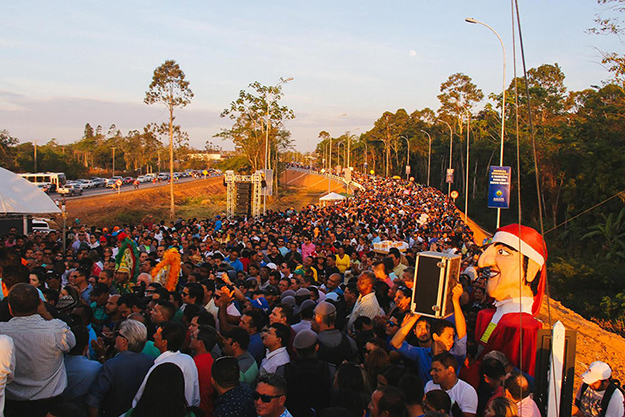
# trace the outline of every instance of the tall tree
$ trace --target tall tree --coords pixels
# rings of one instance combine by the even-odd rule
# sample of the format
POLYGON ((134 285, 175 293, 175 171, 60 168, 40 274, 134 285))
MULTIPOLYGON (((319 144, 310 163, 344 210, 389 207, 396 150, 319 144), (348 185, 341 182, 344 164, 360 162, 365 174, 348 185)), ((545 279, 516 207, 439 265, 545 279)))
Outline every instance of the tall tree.
POLYGON ((473 109, 484 97, 483 91, 474 84, 469 76, 461 73, 454 73, 446 81, 441 84, 440 88, 441 94, 437 96, 441 104, 439 111, 439 115, 444 116, 449 116, 457 121, 459 135, 462 136, 463 128, 463 120, 467 112, 471 114, 473 109))
POLYGON ((279 101, 282 97, 282 86, 265 86, 256 81, 248 86, 254 91, 241 90, 238 99, 230 103, 230 107, 221 112, 221 117, 227 117, 235 121, 231 129, 224 129, 214 136, 224 139, 229 139, 233 141, 238 152, 247 158, 251 165, 253 172, 263 167, 266 158, 275 165, 279 153, 289 147, 291 143, 289 131, 284 128, 284 121, 295 118, 293 111, 286 106, 280 105, 279 101), (265 142, 268 138, 268 154, 273 154, 275 158, 269 158, 265 153, 265 142))
POLYGON ((190 87, 190 83, 185 80, 185 74, 174 60, 168 60, 155 69, 151 83, 145 97, 144 102, 149 105, 156 103, 160 103, 165 105, 169 112, 170 160, 170 217, 173 219, 175 215, 174 194, 173 189, 174 177, 173 173, 174 151, 174 129, 173 125, 174 117, 174 110, 178 107, 184 107, 190 103, 194 95, 190 87))

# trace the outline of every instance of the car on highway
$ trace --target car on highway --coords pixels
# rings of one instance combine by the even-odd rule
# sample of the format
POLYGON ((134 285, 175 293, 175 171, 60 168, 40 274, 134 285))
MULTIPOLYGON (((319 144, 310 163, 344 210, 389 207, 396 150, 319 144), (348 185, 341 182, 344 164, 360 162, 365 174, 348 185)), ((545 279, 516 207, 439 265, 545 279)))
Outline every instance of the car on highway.
POLYGON ((57 192, 61 195, 68 196, 82 195, 84 190, 77 185, 66 183, 64 186, 57 188, 57 192))
POLYGON ((106 185, 107 188, 113 188, 117 187, 116 182, 118 180, 122 180, 122 184, 123 182, 123 178, 120 176, 115 176, 107 180, 106 185))
POLYGON ((162 181, 164 181, 169 179, 169 174, 167 173, 159 173, 158 175, 158 179, 162 181))
POLYGON ((68 181, 67 180, 66 185, 69 184, 74 186, 82 190, 82 189, 86 189, 86 187, 82 182, 75 180, 77 181, 68 181))
POLYGON ((91 189, 96 188, 96 184, 93 180, 83 179, 85 180, 80 180, 84 185, 86 188, 91 189))
POLYGON ((105 187, 106 183, 106 181, 104 178, 96 177, 91 178, 95 185, 95 188, 105 187))
POLYGON ((132 184, 134 182, 134 178, 132 177, 126 177, 124 178, 123 179, 123 183, 124 185, 128 184, 132 184))
POLYGON ((142 175, 138 177, 137 176, 137 180, 141 183, 144 183, 151 182, 152 178, 146 175, 142 175))

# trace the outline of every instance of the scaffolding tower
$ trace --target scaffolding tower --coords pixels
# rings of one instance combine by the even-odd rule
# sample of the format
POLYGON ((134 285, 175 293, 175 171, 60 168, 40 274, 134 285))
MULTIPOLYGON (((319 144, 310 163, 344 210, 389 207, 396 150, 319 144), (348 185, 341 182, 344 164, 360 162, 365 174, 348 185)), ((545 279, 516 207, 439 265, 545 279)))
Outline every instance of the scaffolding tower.
POLYGON ((251 175, 242 175, 236 174, 231 169, 225 172, 224 182, 227 188, 226 212, 228 217, 239 216, 247 216, 258 217, 262 212, 262 201, 261 197, 264 184, 264 172, 258 171, 251 175))

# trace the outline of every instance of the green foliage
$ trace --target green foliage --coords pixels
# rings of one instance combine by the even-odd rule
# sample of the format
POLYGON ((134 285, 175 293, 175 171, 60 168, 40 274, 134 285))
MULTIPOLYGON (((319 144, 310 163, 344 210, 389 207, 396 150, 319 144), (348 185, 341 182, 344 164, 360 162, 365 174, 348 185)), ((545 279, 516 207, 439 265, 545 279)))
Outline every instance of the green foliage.
POLYGON ((250 163, 249 159, 244 156, 237 156, 225 159, 218 162, 217 167, 219 169, 223 172, 227 170, 232 170, 238 173, 250 173, 254 172, 250 163))
POLYGON ((234 121, 232 128, 223 130, 214 136, 224 139, 229 139, 234 142, 237 152, 246 158, 254 171, 264 167, 266 158, 268 161, 268 167, 277 166, 278 155, 291 147, 290 132, 284 128, 284 121, 295 118, 293 111, 286 106, 282 106, 278 103, 282 97, 282 85, 286 80, 282 80, 277 86, 265 86, 256 81, 248 86, 252 91, 241 90, 237 99, 229 104, 231 105, 221 113, 221 117, 227 117, 234 121), (267 139, 268 141, 268 156, 265 151, 267 139))
POLYGON ((589 228, 591 231, 582 236, 582 240, 593 238, 598 238, 602 246, 605 250, 604 255, 606 260, 610 261, 613 257, 617 257, 622 260, 625 259, 625 222, 622 221, 625 214, 625 206, 615 218, 614 213, 609 213, 607 217, 602 212, 601 214, 605 222, 594 225, 589 228))

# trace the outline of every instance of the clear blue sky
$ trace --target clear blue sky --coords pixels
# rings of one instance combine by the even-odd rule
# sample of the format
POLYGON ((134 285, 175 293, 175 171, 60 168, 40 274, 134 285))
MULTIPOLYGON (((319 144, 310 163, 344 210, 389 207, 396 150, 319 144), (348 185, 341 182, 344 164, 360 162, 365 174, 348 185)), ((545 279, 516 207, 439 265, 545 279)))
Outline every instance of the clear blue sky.
MULTIPOLYGON (((201 149, 208 139, 230 150, 233 145, 211 137, 231 122, 218 116, 238 94, 239 90, 256 80, 264 84, 274 84, 282 77, 295 77, 284 88, 284 103, 293 109, 297 118, 287 123, 299 151, 313 151, 320 130, 328 130, 335 136, 349 130, 357 134, 368 131, 383 111, 404 108, 409 112, 426 107, 438 108, 439 86, 454 72, 469 74, 486 95, 501 91, 501 49, 495 36, 485 27, 465 23, 464 17, 473 17, 490 25, 503 37, 508 55, 507 83, 512 77, 512 56, 510 2, 501 0, 452 0, 385 2, 364 0, 356 1, 114 1, 100 2, 79 0, 58 2, 42 1, 2 2, 0 9, 4 21, 0 28, 0 128, 23 140, 45 142, 54 136, 63 144, 81 138, 85 123, 107 129, 113 122, 124 132, 167 119, 164 108, 142 104, 154 69, 167 59, 175 59, 185 72, 196 97, 188 107, 177 111, 177 121, 190 135, 190 144, 201 149)), ((595 0, 519 1, 528 67, 558 62, 567 76, 566 85, 571 90, 581 90, 610 77, 601 64, 598 49, 621 52, 623 48, 616 38, 589 35, 584 31, 593 25, 594 15, 601 10, 595 0)))

